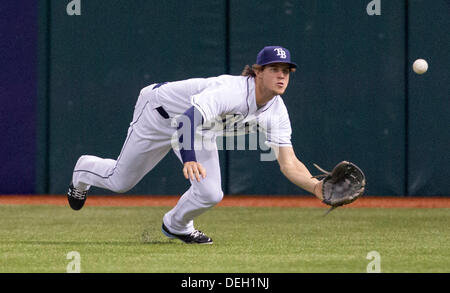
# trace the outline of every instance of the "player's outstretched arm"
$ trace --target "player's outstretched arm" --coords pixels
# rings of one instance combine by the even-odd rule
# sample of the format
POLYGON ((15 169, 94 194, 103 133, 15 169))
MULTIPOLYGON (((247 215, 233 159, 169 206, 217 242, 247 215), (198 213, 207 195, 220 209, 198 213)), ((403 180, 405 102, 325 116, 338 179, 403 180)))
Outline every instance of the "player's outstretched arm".
POLYGON ((323 200, 322 188, 321 186, 322 182, 314 178, 306 167, 296 156, 293 148, 289 146, 290 147, 279 147, 277 151, 279 157, 277 157, 281 172, 293 183, 299 187, 315 195, 318 199, 323 200))

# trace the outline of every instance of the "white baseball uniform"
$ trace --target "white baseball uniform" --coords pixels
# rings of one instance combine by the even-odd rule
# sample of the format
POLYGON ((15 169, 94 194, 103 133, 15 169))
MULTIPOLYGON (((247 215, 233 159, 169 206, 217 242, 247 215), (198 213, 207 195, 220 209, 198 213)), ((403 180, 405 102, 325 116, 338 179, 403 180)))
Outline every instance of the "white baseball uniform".
MULTIPOLYGON (((268 145, 291 146, 291 126, 287 110, 280 96, 276 96, 265 105, 258 109, 255 98, 255 82, 253 77, 222 75, 217 77, 192 79, 151 85, 142 89, 138 98, 125 142, 117 159, 105 159, 89 155, 80 156, 76 164, 73 174, 73 184, 77 189, 86 190, 94 186, 120 193, 124 193, 132 188, 173 148, 178 126, 171 119, 183 114, 186 110, 193 106, 201 113, 205 125, 212 121, 219 121, 231 116, 243 123, 255 120, 265 129, 268 145)), ((191 179, 191 186, 181 197, 175 207, 165 214, 163 221, 166 227, 174 234, 188 234, 194 231, 193 219, 220 202, 223 197, 221 182, 219 159, 216 141, 217 133, 209 137, 212 147, 195 149, 196 160, 206 168, 207 176, 199 182, 191 179)), ((181 159, 179 148, 174 148, 176 155, 181 159)))

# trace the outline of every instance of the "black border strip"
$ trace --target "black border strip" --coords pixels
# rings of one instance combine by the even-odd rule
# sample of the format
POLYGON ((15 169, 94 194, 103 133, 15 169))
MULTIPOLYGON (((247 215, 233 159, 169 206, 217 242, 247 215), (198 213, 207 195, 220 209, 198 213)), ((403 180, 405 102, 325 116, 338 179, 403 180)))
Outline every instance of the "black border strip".
POLYGON ((114 292, 120 287, 129 290, 130 283, 136 286, 140 283, 150 292, 159 292, 156 288, 161 287, 169 293, 172 289, 176 292, 233 292, 237 291, 244 292, 301 292, 310 285, 313 287, 320 283, 321 290, 330 289, 335 291, 341 289, 359 291, 370 284, 370 289, 384 291, 393 284, 397 285, 404 290, 415 289, 420 285, 429 286, 430 281, 437 287, 448 284, 449 273, 437 274, 375 273, 253 273, 138 273, 131 274, 121 273, 104 274, 100 273, 92 273, 70 274, 66 273, 50 274, 33 274, 24 273, 20 274, 1 274, 0 279, 3 284, 10 283, 16 289, 22 287, 35 286, 56 287, 66 287, 70 284, 78 284, 89 285, 89 288, 98 288, 105 291, 111 288, 114 292), (214 281, 213 290, 205 286, 201 287, 194 287, 194 282, 200 280, 214 281), (186 287, 189 283, 191 287, 186 287))

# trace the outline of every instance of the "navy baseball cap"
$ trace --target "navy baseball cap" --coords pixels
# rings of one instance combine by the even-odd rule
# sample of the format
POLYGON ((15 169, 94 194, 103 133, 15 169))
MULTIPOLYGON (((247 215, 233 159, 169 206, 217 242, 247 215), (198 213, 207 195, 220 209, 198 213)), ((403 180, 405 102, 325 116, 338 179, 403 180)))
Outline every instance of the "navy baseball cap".
POLYGON ((256 61, 256 64, 261 65, 265 65, 275 63, 286 63, 291 65, 291 67, 296 68, 297 64, 291 61, 291 58, 289 50, 280 46, 266 46, 258 53, 256 61))

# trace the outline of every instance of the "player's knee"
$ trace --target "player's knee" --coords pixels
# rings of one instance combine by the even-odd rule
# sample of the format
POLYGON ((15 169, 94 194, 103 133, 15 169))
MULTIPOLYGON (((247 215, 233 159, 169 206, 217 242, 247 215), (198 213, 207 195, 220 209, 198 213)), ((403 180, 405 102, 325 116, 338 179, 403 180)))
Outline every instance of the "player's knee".
POLYGON ((92 166, 94 163, 94 158, 96 157, 89 155, 83 155, 79 157, 75 165, 74 171, 75 170, 82 169, 87 167, 88 168, 92 167, 92 166))
POLYGON ((222 188, 219 184, 208 184, 202 183, 204 184, 199 184, 195 186, 194 190, 193 190, 198 200, 202 201, 204 204, 209 205, 215 205, 221 201, 223 197, 223 193, 222 188))
POLYGON ((214 205, 219 203, 223 198, 223 191, 220 189, 217 190, 213 193, 211 198, 210 199, 212 204, 214 204, 214 205))
POLYGON ((112 189, 113 192, 120 193, 125 193, 132 189, 132 188, 136 185, 129 182, 120 182, 113 184, 112 189))
POLYGON ((223 192, 220 186, 219 187, 215 187, 209 186, 208 188, 201 190, 200 189, 201 194, 200 197, 204 200, 206 204, 213 205, 215 205, 220 202, 223 198, 223 192))
POLYGON ((128 192, 131 188, 125 187, 121 187, 123 188, 118 188, 114 190, 113 191, 117 193, 124 193, 128 192))

